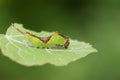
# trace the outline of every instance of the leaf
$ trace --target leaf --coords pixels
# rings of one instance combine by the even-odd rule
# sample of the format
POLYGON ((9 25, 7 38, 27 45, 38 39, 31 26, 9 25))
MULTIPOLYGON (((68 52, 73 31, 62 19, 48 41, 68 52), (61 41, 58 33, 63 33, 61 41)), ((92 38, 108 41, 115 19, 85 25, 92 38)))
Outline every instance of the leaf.
MULTIPOLYGON (((12 60, 22 65, 29 66, 42 65, 48 63, 58 66, 62 66, 66 65, 71 62, 75 61, 86 56, 91 53, 96 52, 97 52, 97 50, 93 48, 92 47, 90 44, 83 42, 78 42, 80 41, 70 39, 70 44, 68 49, 40 49, 32 47, 29 46, 32 45, 24 36, 11 26, 10 26, 7 31, 5 35, 4 34, 0 34, 0 47, 3 54, 3 55, 8 57, 12 60)), ((52 31, 51 33, 44 31, 43 31, 39 33, 25 29, 23 28, 21 24, 17 24, 16 22, 15 26, 19 28, 21 30, 25 32, 27 31, 32 33, 38 36, 48 36, 52 34, 52 31)))

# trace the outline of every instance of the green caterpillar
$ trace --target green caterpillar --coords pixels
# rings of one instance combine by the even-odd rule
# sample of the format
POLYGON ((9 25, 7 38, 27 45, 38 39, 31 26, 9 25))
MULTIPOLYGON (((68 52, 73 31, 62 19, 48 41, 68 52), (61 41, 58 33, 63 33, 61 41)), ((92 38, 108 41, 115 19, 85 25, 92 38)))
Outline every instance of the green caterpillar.
POLYGON ((39 37, 28 32, 24 32, 19 29, 16 27, 15 26, 13 23, 13 27, 22 34, 32 43, 34 47, 39 48, 50 48, 56 46, 61 46, 62 48, 62 46, 66 48, 68 48, 69 44, 70 44, 69 39, 69 37, 67 36, 65 36, 57 32, 54 32, 51 36, 45 37, 39 37))

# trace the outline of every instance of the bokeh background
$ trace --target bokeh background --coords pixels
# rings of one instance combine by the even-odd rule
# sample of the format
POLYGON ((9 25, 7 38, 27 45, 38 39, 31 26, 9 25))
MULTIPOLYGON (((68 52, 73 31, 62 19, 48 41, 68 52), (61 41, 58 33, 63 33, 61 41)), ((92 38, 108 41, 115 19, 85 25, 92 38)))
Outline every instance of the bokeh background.
POLYGON ((37 67, 25 67, 18 64, 12 61, 0 54, 0 80, 120 80, 120 0, 0 0, 0 34, 6 33, 6 29, 10 26, 10 24, 15 22, 24 24, 25 27, 32 30, 39 31, 43 30, 50 31, 58 31, 64 34, 68 35, 73 39, 77 39, 81 41, 85 41, 91 43, 99 52, 96 54, 92 54, 82 59, 72 63, 67 66, 61 67, 56 67, 52 65, 48 64, 43 66, 37 67))

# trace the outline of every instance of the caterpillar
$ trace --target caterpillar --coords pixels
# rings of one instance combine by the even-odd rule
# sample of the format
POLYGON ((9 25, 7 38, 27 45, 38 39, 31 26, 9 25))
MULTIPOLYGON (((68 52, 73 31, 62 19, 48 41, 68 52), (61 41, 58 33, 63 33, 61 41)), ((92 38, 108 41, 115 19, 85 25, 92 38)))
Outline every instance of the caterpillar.
POLYGON ((68 48, 69 44, 70 44, 69 39, 69 37, 61 34, 59 32, 55 32, 51 35, 47 37, 39 37, 29 32, 24 32, 22 31, 13 24, 11 25, 19 32, 25 36, 28 40, 29 41, 33 44, 34 47, 39 48, 50 48, 56 46, 60 46, 66 48, 68 48))

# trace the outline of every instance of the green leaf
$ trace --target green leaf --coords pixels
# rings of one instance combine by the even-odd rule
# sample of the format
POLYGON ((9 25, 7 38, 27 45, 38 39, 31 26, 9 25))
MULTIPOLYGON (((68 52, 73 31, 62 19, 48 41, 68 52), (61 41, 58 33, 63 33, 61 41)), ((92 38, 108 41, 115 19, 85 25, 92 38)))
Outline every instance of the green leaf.
MULTIPOLYGON (((80 41, 70 39, 70 44, 68 48, 69 49, 57 49, 59 48, 53 49, 40 49, 32 47, 29 46, 33 45, 20 33, 14 28, 11 26, 10 26, 7 31, 5 35, 4 34, 0 34, 0 48, 3 54, 3 55, 8 57, 12 60, 22 65, 29 66, 42 65, 48 63, 58 66, 62 66, 66 65, 71 62, 75 61, 86 56, 91 53, 96 52, 97 52, 97 50, 93 48, 92 47, 89 43, 82 42, 78 42, 80 41)), ((27 31, 32 33, 38 36, 42 36, 43 37, 48 36, 52 34, 52 31, 51 33, 44 31, 43 31, 39 33, 25 29, 26 28, 23 28, 21 24, 16 24, 18 23, 14 24, 21 30, 25 32, 27 31)))

